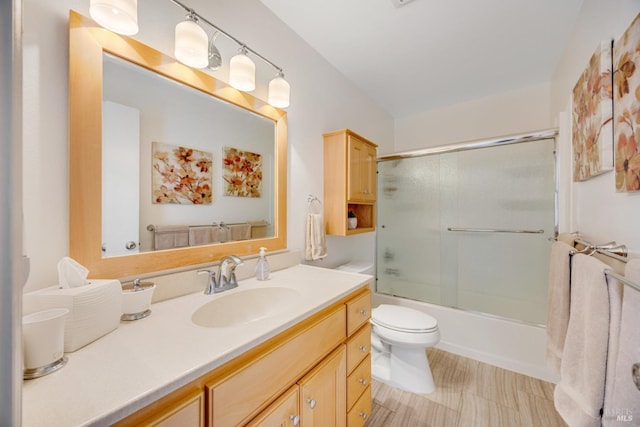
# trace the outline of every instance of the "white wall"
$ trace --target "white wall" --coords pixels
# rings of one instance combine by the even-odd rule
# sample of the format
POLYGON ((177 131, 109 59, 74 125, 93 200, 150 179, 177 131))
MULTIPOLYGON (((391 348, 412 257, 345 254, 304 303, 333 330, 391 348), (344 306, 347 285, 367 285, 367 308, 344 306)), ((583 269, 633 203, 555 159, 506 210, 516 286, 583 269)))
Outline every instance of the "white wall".
MULTIPOLYGON (((283 68, 291 87, 291 105, 288 109, 288 246, 293 250, 304 246, 304 220, 307 209, 306 194, 323 195, 322 133, 347 127, 380 144, 382 149, 393 145, 393 120, 386 112, 377 107, 257 0, 188 0, 188 5, 283 68)), ((56 265, 59 259, 68 254, 68 125, 68 10, 73 9, 88 16, 88 0, 24 0, 24 189, 25 251, 31 258, 31 273, 26 291, 53 285, 57 280, 56 265)), ((134 37, 170 55, 173 50, 174 27, 186 14, 170 2, 140 1, 139 6, 140 33, 134 37)), ((360 247, 374 247, 374 232, 355 239, 329 238, 329 251, 335 261, 348 257, 360 247)), ((257 60, 257 97, 266 99, 268 81, 276 73, 257 60)), ((222 53, 227 62, 236 47, 219 37, 222 53)), ((228 81, 228 69, 226 65, 214 75, 224 81, 228 81)))
POLYGON ((474 140, 487 139, 506 135, 551 128, 552 124, 549 118, 549 102, 550 98, 549 85, 545 83, 493 96, 470 101, 397 119, 395 125, 395 145, 392 149, 397 152, 474 140))
MULTIPOLYGON (((632 193, 615 193, 615 173, 611 171, 586 181, 575 183, 568 181, 560 190, 568 193, 573 205, 572 214, 564 231, 572 231, 579 230, 588 240, 598 243, 607 242, 611 240, 626 244, 634 256, 640 256, 640 222, 636 219, 640 213, 640 192, 632 193)), ((640 11, 640 0, 618 0, 614 2, 606 0, 585 0, 571 37, 551 81, 551 115, 554 120, 562 112, 566 112, 570 120, 568 103, 572 89, 596 48, 602 40, 619 38, 640 11)), ((560 167, 566 171, 571 171, 571 156, 566 156, 560 167)), ((570 144, 570 137, 564 136, 564 144, 570 144)))

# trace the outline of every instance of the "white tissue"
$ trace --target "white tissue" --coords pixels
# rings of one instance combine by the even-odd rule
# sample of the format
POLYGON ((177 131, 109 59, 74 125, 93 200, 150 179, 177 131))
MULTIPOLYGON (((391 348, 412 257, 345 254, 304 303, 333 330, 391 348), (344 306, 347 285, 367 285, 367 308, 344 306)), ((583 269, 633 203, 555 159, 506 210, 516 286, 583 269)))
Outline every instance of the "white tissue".
POLYGON ((72 288, 82 286, 88 284, 87 278, 89 271, 88 269, 69 257, 64 257, 57 263, 58 277, 60 288, 72 288))

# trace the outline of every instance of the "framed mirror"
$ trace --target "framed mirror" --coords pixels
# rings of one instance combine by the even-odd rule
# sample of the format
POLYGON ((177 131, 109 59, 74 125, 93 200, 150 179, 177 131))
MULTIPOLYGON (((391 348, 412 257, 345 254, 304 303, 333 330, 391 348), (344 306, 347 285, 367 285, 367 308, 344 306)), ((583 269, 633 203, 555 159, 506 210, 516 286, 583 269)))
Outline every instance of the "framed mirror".
POLYGON ((204 72, 185 66, 174 59, 132 39, 112 33, 85 17, 71 10, 70 20, 69 117, 70 149, 69 180, 70 256, 88 268, 91 278, 120 278, 213 262, 228 254, 244 255, 255 254, 262 245, 271 251, 286 248, 286 113, 246 93, 240 92, 204 72), (125 223, 137 231, 130 239, 132 248, 123 249, 124 244, 112 242, 112 230, 126 229, 125 223), (189 232, 170 244, 158 239, 158 230, 171 230, 175 228, 189 232), (259 174, 232 175, 231 158, 242 159, 251 171, 259 168, 259 174), (214 227, 216 238, 203 241, 194 238, 193 231, 202 226, 214 227), (182 186, 167 185, 166 178, 175 180, 176 170, 183 174, 178 180, 201 183, 188 191, 182 186), (236 226, 243 232, 232 237, 230 227, 236 226), (169 101, 167 106, 159 106, 162 99, 169 101), (249 223, 256 232, 246 231, 249 223))

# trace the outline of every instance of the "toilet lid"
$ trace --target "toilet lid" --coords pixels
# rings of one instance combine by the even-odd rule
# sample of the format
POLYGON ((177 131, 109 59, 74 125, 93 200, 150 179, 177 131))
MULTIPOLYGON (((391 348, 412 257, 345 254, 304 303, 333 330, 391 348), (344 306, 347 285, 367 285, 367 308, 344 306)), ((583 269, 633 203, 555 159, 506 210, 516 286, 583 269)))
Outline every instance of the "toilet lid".
POLYGON ((402 332, 428 332, 437 328, 437 320, 423 312, 406 307, 394 305, 383 304, 372 310, 372 322, 381 326, 394 330, 402 332))

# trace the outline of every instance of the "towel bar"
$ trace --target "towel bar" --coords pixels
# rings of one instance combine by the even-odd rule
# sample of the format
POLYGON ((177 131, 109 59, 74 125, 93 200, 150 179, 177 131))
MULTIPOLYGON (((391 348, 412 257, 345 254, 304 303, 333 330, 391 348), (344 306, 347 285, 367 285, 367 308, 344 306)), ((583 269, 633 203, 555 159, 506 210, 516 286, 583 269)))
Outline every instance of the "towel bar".
POLYGON ((496 233, 510 233, 533 234, 543 234, 544 230, 541 229, 537 230, 529 230, 507 229, 499 229, 477 228, 462 228, 448 227, 448 231, 461 232, 473 232, 496 233))

